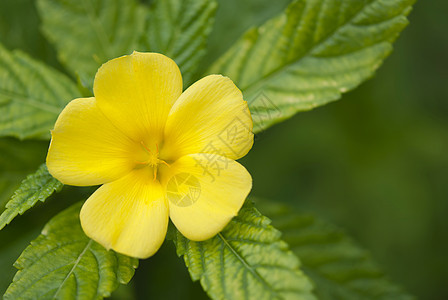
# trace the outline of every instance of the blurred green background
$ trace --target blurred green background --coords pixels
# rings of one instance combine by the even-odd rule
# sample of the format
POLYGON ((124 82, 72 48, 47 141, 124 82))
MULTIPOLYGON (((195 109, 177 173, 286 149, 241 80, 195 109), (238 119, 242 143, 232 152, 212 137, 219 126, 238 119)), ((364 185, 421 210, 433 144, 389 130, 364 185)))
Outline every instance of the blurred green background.
MULTIPOLYGON (((339 101, 309 112, 305 112, 258 135, 253 150, 242 161, 254 178, 253 194, 293 204, 303 211, 314 213, 342 227, 363 246, 371 251, 372 255, 394 281, 422 299, 448 299, 448 152, 448 17, 448 1, 419 1, 410 16, 410 23, 395 44, 395 50, 371 80, 346 95, 339 101)), ((169 243, 153 258, 142 262, 132 286, 121 288, 116 295, 117 300, 133 293, 139 298, 172 299, 205 298, 198 284, 191 284, 181 261, 175 255, 174 248, 169 243)), ((37 208, 14 221, 14 226, 9 226, 0 232, 0 294, 4 291, 14 271, 11 265, 19 253, 52 215, 77 200, 85 198, 90 191, 66 188, 63 192, 37 208)), ((39 19, 32 0, 0 0, 0 42, 10 49, 20 48, 34 57, 61 69, 55 58, 53 49, 38 32, 39 19)), ((214 29, 210 41, 210 52, 205 61, 210 63, 221 54, 246 30, 283 10, 289 1, 261 1, 221 0, 214 29)), ((21 142, 11 139, 0 139, 0 208, 21 178, 34 170, 44 160, 47 142, 21 142)))

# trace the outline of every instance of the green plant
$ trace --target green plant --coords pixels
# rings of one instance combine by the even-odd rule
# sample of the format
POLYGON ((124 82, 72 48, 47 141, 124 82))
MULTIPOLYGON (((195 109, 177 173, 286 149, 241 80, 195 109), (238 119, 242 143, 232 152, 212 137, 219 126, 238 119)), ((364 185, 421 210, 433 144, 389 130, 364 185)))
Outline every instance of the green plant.
MULTIPOLYGON (((37 61, 20 51, 10 51, 0 46, 0 135, 27 139, 47 140, 58 114, 71 99, 90 95, 95 72, 102 63, 135 50, 160 52, 174 59, 180 67, 187 86, 199 77, 201 68, 207 73, 223 74, 234 80, 248 102, 254 122, 254 132, 258 133, 298 112, 308 110, 335 100, 370 77, 391 52, 392 44, 407 23, 406 17, 414 1, 397 0, 391 1, 323 1, 311 0, 293 1, 283 13, 248 31, 221 57, 209 66, 199 66, 206 53, 206 43, 217 5, 214 1, 156 1, 149 6, 132 1, 117 0, 106 2, 93 0, 75 1, 38 0, 38 8, 42 23, 42 32, 54 46, 65 71, 57 70, 37 61)), ((269 205, 256 200, 254 206, 265 205, 265 217, 249 202, 221 234, 206 242, 191 242, 173 229, 169 236, 184 259, 193 280, 199 280, 207 294, 214 299, 288 298, 295 299, 382 299, 413 298, 389 283, 367 255, 335 228, 313 218, 289 212, 286 217, 273 200, 269 205), (283 238, 274 226, 286 233, 283 238), (268 218, 275 218, 272 227, 268 218)), ((107 251, 84 235, 78 224, 79 204, 75 204, 49 221, 43 232, 22 254, 14 266, 20 269, 5 294, 6 299, 45 297, 90 299, 108 296, 118 285, 129 281, 137 264, 135 260, 107 251)), ((62 184, 50 177, 44 165, 25 179, 10 201, 1 200, 7 207, 0 217, 0 229, 40 201, 45 201, 53 192, 62 189, 62 184)), ((63 194, 75 201, 84 200, 86 196, 80 191, 69 190, 63 194)), ((25 160, 22 170, 18 152, 18 179, 30 170, 25 160)), ((3 151, 15 152, 16 143, 7 141, 3 151)), ((3 171, 9 175, 9 162, 5 159, 3 171)), ((5 184, 2 195, 7 195, 10 184, 5 184)))

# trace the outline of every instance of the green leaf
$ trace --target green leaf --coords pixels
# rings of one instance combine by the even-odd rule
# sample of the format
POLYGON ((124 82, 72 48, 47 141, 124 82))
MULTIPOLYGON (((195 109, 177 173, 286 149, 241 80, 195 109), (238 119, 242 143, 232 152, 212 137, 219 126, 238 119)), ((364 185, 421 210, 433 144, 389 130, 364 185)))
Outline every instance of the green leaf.
POLYGON ((23 181, 18 190, 16 190, 12 198, 6 205, 6 209, 0 216, 0 230, 14 219, 18 214, 22 214, 33 206, 39 201, 44 202, 53 192, 58 191, 62 188, 63 184, 49 174, 46 164, 42 164, 36 172, 30 175, 23 181))
POLYGON ((406 293, 400 288, 391 283, 380 269, 373 261, 368 253, 359 247, 341 230, 333 225, 309 215, 294 213, 290 207, 272 202, 257 202, 257 206, 271 217, 276 228, 282 231, 284 240, 289 244, 293 252, 300 258, 304 272, 312 279, 315 285, 315 292, 319 299, 324 300, 342 299, 347 300, 364 300, 368 299, 383 300, 409 300, 414 298, 406 293))
POLYGON ((145 50, 162 53, 173 59, 179 66, 182 73, 185 86, 189 86, 193 76, 198 66, 206 53, 206 45, 208 36, 212 28, 217 5, 216 0, 157 0, 151 5, 147 20, 145 33, 142 44, 145 50))
POLYGON ((83 85, 92 87, 94 76, 99 66, 109 60, 130 53, 135 50, 143 28, 143 11, 134 0, 112 0, 108 1, 98 0, 38 0, 38 10, 43 22, 42 29, 45 36, 53 43, 57 50, 59 59, 70 71, 74 75, 80 77, 83 85))
POLYGON ((280 239, 281 233, 270 225, 270 220, 263 216, 250 204, 246 204, 239 213, 222 232, 213 238, 203 242, 190 241, 177 232, 174 239, 178 254, 183 256, 193 281, 199 280, 205 290, 212 299, 255 299, 259 300, 266 299, 315 299, 311 291, 312 285, 300 270, 299 260, 290 251, 287 244, 280 239))
POLYGON ((21 139, 35 137, 49 139, 49 131, 53 126, 59 114, 67 103, 79 95, 75 84, 69 80, 66 76, 55 70, 32 59, 20 51, 9 52, 4 47, 0 45, 0 136, 14 136, 21 139))
POLYGON ((282 120, 290 117, 299 111, 308 110, 340 98, 341 94, 354 88, 370 77, 392 50, 392 43, 408 23, 406 16, 415 0, 346 0, 298 0, 292 2, 283 14, 268 21, 260 27, 250 30, 209 69, 208 73, 219 73, 230 77, 243 92, 245 98, 248 102, 254 119, 254 131, 258 132, 282 120))
POLYGON ((41 235, 28 246, 15 263, 15 267, 19 269, 4 296, 4 300, 13 299, 99 299, 110 296, 111 292, 117 288, 120 283, 125 284, 130 281, 138 264, 138 260, 107 250, 89 238, 83 232, 79 220, 79 211, 82 203, 77 203, 54 217, 44 228, 41 235))

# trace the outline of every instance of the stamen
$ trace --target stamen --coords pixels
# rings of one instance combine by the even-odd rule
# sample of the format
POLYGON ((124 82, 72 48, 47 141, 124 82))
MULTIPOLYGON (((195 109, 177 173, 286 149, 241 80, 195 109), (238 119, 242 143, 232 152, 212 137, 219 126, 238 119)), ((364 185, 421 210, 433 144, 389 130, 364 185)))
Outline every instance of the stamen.
POLYGON ((158 166, 156 165, 160 164, 163 164, 169 167, 171 166, 166 162, 162 160, 158 159, 159 151, 159 147, 157 143, 155 144, 156 148, 156 153, 154 153, 145 145, 143 141, 139 141, 142 147, 150 156, 148 160, 146 161, 135 161, 136 164, 141 165, 148 165, 152 167, 153 169, 153 181, 157 181, 158 166))
POLYGON ((167 167, 171 167, 170 164, 169 164, 166 162, 162 160, 159 160, 159 163, 161 163, 167 166, 167 167))
MULTIPOLYGON (((143 141, 140 142, 140 143, 143 148, 144 148, 150 155, 152 151, 145 145, 143 141)), ((158 150, 157 151, 158 153, 158 150)))

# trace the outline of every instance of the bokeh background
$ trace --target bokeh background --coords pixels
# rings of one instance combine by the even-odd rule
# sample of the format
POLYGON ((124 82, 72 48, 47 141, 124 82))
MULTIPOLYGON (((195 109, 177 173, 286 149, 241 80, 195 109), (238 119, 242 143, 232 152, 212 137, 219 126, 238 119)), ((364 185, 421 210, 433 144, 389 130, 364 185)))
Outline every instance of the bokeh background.
MULTIPOLYGON (((312 111, 302 113, 258 135, 253 150, 242 161, 254 178, 253 194, 292 204, 302 211, 314 213, 344 228, 359 244, 368 249, 392 280, 422 299, 448 299, 448 38, 448 2, 419 0, 410 16, 410 23, 395 44, 395 50, 372 79, 338 101, 312 111)), ((143 262, 137 271, 138 277, 130 286, 121 288, 115 295, 115 299, 127 299, 132 295, 140 299, 195 299, 206 298, 198 284, 191 284, 182 262, 176 257, 174 248, 167 244, 156 256, 143 262)), ((0 295, 5 290, 14 273, 12 265, 20 252, 54 214, 77 200, 87 197, 89 190, 64 188, 63 192, 14 221, 14 226, 9 226, 0 232, 0 295)), ((10 49, 21 49, 34 57, 62 70, 55 58, 55 52, 38 31, 39 21, 33 0, 0 0, 0 42, 10 49)), ((218 57, 247 29, 282 11, 289 1, 221 0, 209 46, 210 51, 204 66, 218 57)), ((24 175, 34 171, 45 158, 47 142, 32 141, 22 142, 9 138, 0 140, 0 209, 24 175)))

